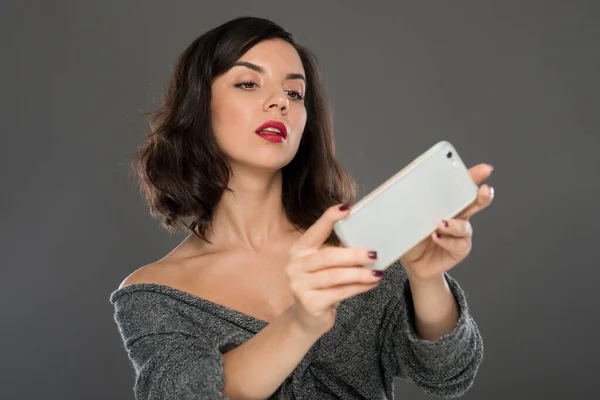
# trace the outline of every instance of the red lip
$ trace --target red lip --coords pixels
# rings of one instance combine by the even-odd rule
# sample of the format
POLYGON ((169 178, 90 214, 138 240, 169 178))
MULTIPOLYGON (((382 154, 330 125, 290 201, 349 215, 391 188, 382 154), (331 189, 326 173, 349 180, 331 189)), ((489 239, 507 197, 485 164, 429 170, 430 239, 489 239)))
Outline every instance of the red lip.
POLYGON ((280 130, 281 133, 284 140, 287 136, 287 130, 286 126, 282 122, 271 120, 269 120, 264 123, 255 130, 257 134, 263 130, 269 127, 272 127, 280 130))

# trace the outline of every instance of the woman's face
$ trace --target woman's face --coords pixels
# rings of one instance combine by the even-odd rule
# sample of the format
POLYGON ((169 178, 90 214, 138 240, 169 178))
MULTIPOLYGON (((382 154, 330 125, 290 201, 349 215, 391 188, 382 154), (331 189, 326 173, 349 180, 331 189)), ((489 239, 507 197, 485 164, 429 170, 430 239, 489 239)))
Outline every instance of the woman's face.
POLYGON ((292 160, 297 151, 306 122, 307 114, 303 99, 306 91, 305 73, 299 55, 289 43, 279 39, 260 42, 243 55, 229 71, 215 79, 212 85, 211 114, 213 131, 218 145, 230 163, 275 170, 281 169, 292 160), (287 131, 286 137, 255 133, 258 127, 269 121, 281 122, 287 131))

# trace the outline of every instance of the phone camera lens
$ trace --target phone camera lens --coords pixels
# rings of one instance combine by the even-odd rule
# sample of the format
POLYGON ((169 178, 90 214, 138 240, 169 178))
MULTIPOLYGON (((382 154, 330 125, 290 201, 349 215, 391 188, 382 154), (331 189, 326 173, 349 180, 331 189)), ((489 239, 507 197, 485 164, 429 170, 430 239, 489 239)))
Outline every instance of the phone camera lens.
POLYGON ((452 157, 452 153, 450 150, 447 154, 447 158, 451 158, 452 157))

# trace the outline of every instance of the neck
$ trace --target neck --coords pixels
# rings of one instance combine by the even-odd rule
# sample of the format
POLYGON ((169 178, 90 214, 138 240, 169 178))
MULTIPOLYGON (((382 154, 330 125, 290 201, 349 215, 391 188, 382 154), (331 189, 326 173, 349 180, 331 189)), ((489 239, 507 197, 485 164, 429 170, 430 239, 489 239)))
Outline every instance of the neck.
POLYGON ((281 197, 282 193, 282 172, 279 170, 275 172, 269 171, 268 175, 261 173, 244 171, 235 173, 229 181, 229 186, 234 192, 225 191, 215 210, 211 231, 207 232, 209 240, 220 248, 229 248, 234 247, 252 250, 259 250, 270 246, 290 234, 295 229, 288 219, 284 210, 281 197))

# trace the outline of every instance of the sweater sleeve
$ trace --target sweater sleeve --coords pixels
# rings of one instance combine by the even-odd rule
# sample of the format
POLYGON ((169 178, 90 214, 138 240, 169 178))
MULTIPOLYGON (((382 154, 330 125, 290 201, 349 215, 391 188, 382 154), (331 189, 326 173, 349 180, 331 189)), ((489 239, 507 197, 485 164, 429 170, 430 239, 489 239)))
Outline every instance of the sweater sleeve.
POLYGON ((413 302, 409 284, 404 271, 401 275, 401 291, 397 300, 387 308, 384 326, 382 353, 382 363, 390 375, 410 380, 429 394, 446 398, 458 397, 465 393, 472 385, 483 356, 483 342, 477 326, 468 309, 465 294, 456 281, 447 274, 444 275, 459 307, 460 316, 453 330, 434 341, 419 338, 415 330, 413 302))
POLYGON ((192 320, 185 315, 185 310, 178 309, 176 302, 167 296, 156 293, 132 290, 127 287, 119 294, 110 296, 115 308, 114 318, 116 322, 129 358, 135 370, 134 392, 136 400, 148 400, 227 399, 221 392, 224 385, 223 363, 222 354, 201 332, 198 326, 193 324, 192 320))

